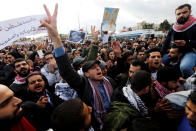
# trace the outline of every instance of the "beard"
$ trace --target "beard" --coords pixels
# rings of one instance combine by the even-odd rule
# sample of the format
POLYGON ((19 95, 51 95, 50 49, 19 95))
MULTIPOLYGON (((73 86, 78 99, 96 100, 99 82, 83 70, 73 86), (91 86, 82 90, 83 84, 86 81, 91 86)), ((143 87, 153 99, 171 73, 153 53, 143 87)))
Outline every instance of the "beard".
POLYGON ((21 119, 23 116, 23 112, 17 115, 16 115, 18 111, 21 107, 21 104, 20 104, 16 107, 18 108, 14 111, 13 116, 13 118, 7 117, 0 120, 0 122, 2 126, 2 128, 8 128, 13 125, 18 123, 21 119))
POLYGON ((173 62, 177 62, 178 58, 179 57, 169 57, 169 60, 173 62))
POLYGON ((30 72, 30 71, 29 67, 28 69, 24 68, 21 68, 20 72, 19 73, 18 71, 19 76, 24 77, 28 76, 30 72), (21 71, 25 72, 23 71, 26 70, 25 73, 22 73, 21 71))
POLYGON ((188 21, 189 17, 189 16, 185 18, 183 17, 179 17, 181 18, 177 19, 177 23, 180 24, 184 24, 188 21))

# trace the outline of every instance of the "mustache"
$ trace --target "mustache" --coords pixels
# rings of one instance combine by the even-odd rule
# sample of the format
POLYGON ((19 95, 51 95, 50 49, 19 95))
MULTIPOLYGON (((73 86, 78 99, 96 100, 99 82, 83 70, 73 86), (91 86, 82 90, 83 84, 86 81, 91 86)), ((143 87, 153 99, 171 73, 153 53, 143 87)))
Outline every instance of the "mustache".
POLYGON ((21 71, 24 71, 28 69, 24 68, 21 68, 20 72, 21 71))
POLYGON ((20 103, 19 105, 18 103, 16 110, 14 111, 14 115, 15 117, 17 113, 20 108, 22 103, 20 103))
POLYGON ((43 86, 39 84, 35 86, 35 89, 42 87, 43 86))

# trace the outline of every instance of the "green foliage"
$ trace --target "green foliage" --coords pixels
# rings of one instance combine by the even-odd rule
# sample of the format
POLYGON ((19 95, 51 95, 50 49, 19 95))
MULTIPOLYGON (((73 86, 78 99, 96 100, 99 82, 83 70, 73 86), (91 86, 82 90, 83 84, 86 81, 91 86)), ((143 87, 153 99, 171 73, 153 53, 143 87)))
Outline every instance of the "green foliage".
POLYGON ((153 24, 147 23, 143 25, 143 29, 153 29, 154 25, 155 24, 151 23, 153 24))
POLYGON ((167 32, 171 27, 172 26, 168 21, 167 19, 163 21, 160 25, 159 30, 164 31, 162 32, 167 32))

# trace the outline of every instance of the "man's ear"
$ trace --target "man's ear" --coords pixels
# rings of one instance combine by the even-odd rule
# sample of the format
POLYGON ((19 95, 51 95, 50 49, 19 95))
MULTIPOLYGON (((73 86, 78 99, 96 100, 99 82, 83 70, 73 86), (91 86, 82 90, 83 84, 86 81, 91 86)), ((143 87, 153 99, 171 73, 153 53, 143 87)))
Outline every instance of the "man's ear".
POLYGON ((15 72, 17 74, 16 70, 15 69, 14 67, 13 72, 15 72))
POLYGON ((179 53, 178 57, 179 56, 180 59, 183 55, 183 53, 179 53))
POLYGON ((148 63, 149 63, 149 58, 146 58, 145 62, 148 63))
POLYGON ((88 78, 89 78, 89 73, 87 72, 85 72, 84 75, 85 76, 88 78))

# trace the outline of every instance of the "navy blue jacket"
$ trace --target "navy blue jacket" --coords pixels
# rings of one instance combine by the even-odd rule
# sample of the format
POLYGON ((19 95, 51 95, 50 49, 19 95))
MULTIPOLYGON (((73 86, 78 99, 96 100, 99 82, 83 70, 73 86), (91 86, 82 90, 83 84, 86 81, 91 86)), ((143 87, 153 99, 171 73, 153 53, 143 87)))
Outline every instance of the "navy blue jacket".
POLYGON ((192 51, 194 50, 192 49, 196 50, 196 24, 194 25, 190 28, 186 30, 183 32, 177 32, 173 30, 173 26, 169 31, 167 37, 165 41, 161 50, 162 55, 166 54, 168 49, 170 48, 173 43, 172 42, 172 38, 173 40, 173 41, 178 40, 184 40, 186 41, 186 45, 187 46, 183 47, 183 52, 181 53, 186 53, 192 51))

